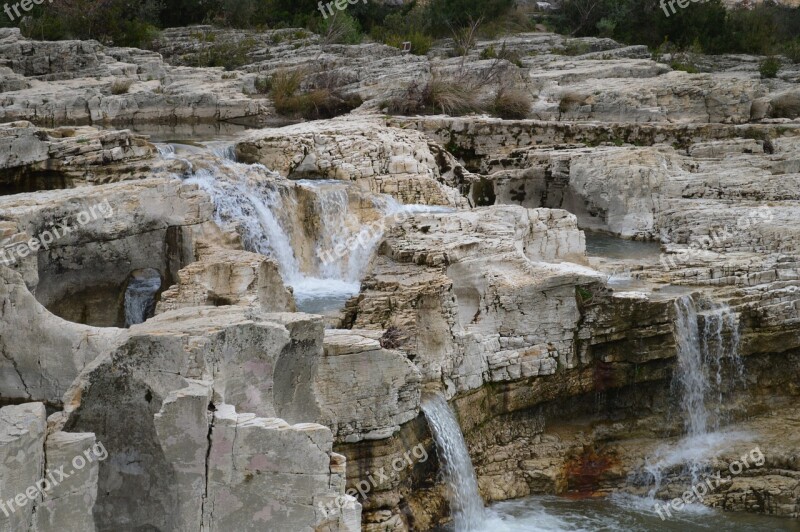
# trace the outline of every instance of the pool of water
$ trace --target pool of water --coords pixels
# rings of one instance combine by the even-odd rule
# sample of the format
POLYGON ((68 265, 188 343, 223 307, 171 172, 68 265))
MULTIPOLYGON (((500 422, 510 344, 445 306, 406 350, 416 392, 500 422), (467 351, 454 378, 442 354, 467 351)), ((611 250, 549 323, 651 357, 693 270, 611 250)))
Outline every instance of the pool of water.
POLYGON ((360 287, 360 282, 351 282, 335 279, 325 279, 309 277, 305 277, 291 284, 293 291, 298 311, 313 314, 326 314, 333 311, 341 310, 349 299, 359 293, 360 287))
POLYGON ((660 244, 655 242, 648 242, 629 240, 605 233, 589 231, 584 231, 586 236, 586 246, 588 255, 591 256, 618 259, 649 259, 658 258, 661 252, 660 244))
POLYGON ((690 532, 699 531, 742 532, 761 531, 766 532, 779 531, 800 532, 800 521, 796 520, 751 514, 722 512, 699 505, 692 505, 680 512, 672 511, 672 517, 663 520, 653 511, 653 502, 648 499, 625 495, 615 495, 603 498, 574 499, 553 496, 533 497, 495 504, 487 510, 487 517, 484 525, 470 532, 618 532, 639 531, 690 532))

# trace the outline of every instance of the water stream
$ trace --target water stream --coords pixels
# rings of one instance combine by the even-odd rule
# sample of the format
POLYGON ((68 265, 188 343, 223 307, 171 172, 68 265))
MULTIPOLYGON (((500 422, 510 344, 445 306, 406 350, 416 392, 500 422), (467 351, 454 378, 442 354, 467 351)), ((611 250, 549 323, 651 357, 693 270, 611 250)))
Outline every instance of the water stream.
POLYGON ((727 306, 713 302, 704 302, 704 307, 698 308, 698 304, 692 296, 686 295, 675 300, 675 335, 677 346, 677 361, 672 390, 680 396, 681 414, 686 435, 673 446, 664 446, 646 461, 645 470, 652 478, 652 487, 649 492, 649 499, 654 500, 669 473, 680 469, 679 474, 690 476, 693 484, 697 482, 701 474, 707 469, 709 461, 736 440, 746 437, 743 433, 720 430, 726 418, 723 409, 724 395, 742 381, 744 372, 739 350, 739 328, 738 315, 727 306), (725 374, 731 374, 726 383, 725 374))
POLYGON ((221 227, 238 231, 245 249, 271 257, 275 260, 285 283, 292 287, 299 311, 321 314, 342 308, 347 300, 359 292, 361 279, 377 245, 397 214, 438 209, 415 205, 402 205, 388 195, 366 193, 353 183, 334 180, 309 180, 289 181, 259 164, 244 164, 236 162, 232 143, 214 142, 205 146, 163 145, 158 148, 163 157, 180 158, 188 153, 201 157, 182 159, 192 168, 185 182, 196 184, 210 195, 215 206, 215 220, 221 227), (362 220, 366 215, 371 221, 362 220))
POLYGON ((132 272, 124 297, 125 327, 127 328, 133 325, 145 322, 148 318, 152 317, 155 309, 156 300, 156 296, 161 286, 161 278, 159 272, 153 269, 146 269, 132 272))
POLYGON ((482 529, 485 517, 484 505, 478 490, 477 480, 462 432, 453 412, 443 396, 433 395, 424 400, 421 407, 427 419, 435 440, 443 477, 447 490, 455 532, 475 532, 482 529))

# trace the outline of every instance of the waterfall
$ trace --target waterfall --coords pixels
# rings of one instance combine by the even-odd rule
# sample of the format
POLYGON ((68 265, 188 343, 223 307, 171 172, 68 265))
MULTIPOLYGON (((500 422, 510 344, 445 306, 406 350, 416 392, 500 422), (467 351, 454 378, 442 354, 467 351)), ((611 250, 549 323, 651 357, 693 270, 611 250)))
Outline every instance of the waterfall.
POLYGON ((676 318, 675 325, 675 337, 677 345, 677 366, 676 379, 682 394, 682 405, 685 417, 684 424, 690 437, 707 433, 708 413, 705 403, 709 387, 702 349, 696 307, 691 297, 682 297, 675 301, 676 318))
POLYGON ((455 532, 474 532, 480 529, 485 517, 483 502, 479 493, 476 477, 463 435, 453 412, 442 395, 432 395, 424 400, 421 407, 427 419, 435 441, 445 483, 447 487, 450 506, 453 517, 455 532))
POLYGON ((712 304, 710 308, 703 313, 704 323, 701 334, 698 311, 694 301, 689 295, 675 300, 676 319, 675 326, 675 334, 677 345, 677 369, 675 381, 682 395, 682 405, 685 416, 685 428, 689 436, 700 436, 719 429, 722 414, 720 410, 726 385, 723 381, 723 367, 727 359, 739 377, 743 377, 743 367, 738 351, 739 346, 738 317, 727 305, 712 304), (725 329, 730 330, 730 341, 726 342, 724 336, 725 329))
MULTIPOLYGON (((237 172, 240 180, 221 179, 219 174, 212 169, 203 169, 195 172, 193 176, 185 181, 197 185, 209 194, 215 206, 215 221, 221 228, 237 224, 245 249, 268 256, 276 261, 285 282, 290 285, 302 279, 300 267, 293 250, 290 238, 282 226, 275 214, 284 208, 284 202, 279 190, 271 186, 268 181, 260 182, 246 179, 246 174, 237 172)), ((270 178, 268 171, 264 168, 264 177, 270 178)))
MULTIPOLYGON (((352 221, 358 219, 350 208, 350 195, 347 190, 355 185, 337 180, 301 180, 296 183, 303 189, 311 191, 315 196, 315 207, 319 217, 320 232, 316 242, 317 272, 320 277, 327 279, 339 279, 349 282, 359 281, 376 246, 384 234, 384 224, 380 222, 362 226, 358 224, 353 226, 352 221), (354 240, 361 243, 349 249, 347 254, 335 261, 325 262, 323 258, 328 250, 334 250, 339 246, 347 247, 347 242, 354 240)), ((384 217, 399 213, 406 208, 389 196, 377 195, 370 198, 374 210, 384 217)))
POLYGON ((722 406, 724 399, 724 393, 743 379, 744 371, 739 351, 740 336, 738 316, 729 306, 707 301, 704 308, 699 309, 692 296, 683 296, 674 302, 676 319, 674 331, 677 347, 677 364, 672 388, 679 394, 686 436, 673 447, 661 449, 646 463, 644 469, 655 485, 649 490, 649 496, 652 500, 661 488, 663 480, 669 470, 679 467, 691 476, 694 484, 710 458, 739 434, 718 432, 723 420, 722 406), (734 377, 726 383, 723 370, 727 363, 734 377))
MULTIPOLYGON (((185 182, 196 184, 210 195, 215 207, 215 221, 220 227, 236 230, 240 235, 245 249, 271 257, 277 262, 284 282, 292 287, 299 311, 321 313, 342 307, 348 299, 360 291, 360 280, 373 253, 388 226, 387 217, 402 212, 416 212, 418 206, 403 206, 387 195, 368 195, 353 183, 331 180, 311 180, 289 181, 259 164, 236 163, 234 145, 221 144, 210 146, 190 163, 192 170, 185 182), (298 226, 302 223, 312 234, 314 256, 309 260, 305 234, 298 226), (369 224, 363 221, 365 212, 378 219, 369 224)), ((163 157, 177 158, 174 147, 159 147, 163 157)))
POLYGON ((133 325, 142 323, 152 316, 155 309, 156 295, 161 287, 161 279, 160 274, 157 270, 151 269, 135 270, 131 275, 124 297, 125 327, 127 328, 133 325))

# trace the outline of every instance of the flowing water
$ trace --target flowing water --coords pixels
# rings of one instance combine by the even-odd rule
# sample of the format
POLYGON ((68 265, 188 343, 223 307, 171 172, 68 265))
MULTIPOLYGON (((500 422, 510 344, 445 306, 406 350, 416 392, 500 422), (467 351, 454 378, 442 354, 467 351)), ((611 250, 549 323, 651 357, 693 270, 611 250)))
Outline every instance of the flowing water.
POLYGON ((215 220, 220 227, 237 230, 246 249, 275 259, 285 283, 292 287, 299 311, 314 313, 324 313, 342 308, 347 300, 359 292, 361 279, 378 243, 398 215, 428 210, 435 212, 440 209, 414 205, 402 205, 388 195, 366 194, 353 183, 333 180, 311 180, 287 181, 260 164, 242 164, 235 161, 235 152, 231 143, 213 142, 205 146, 163 145, 158 147, 163 157, 178 158, 187 154, 201 155, 201 161, 182 159, 192 168, 186 182, 196 184, 210 195, 215 206, 215 220), (308 231, 311 235, 313 251, 310 258, 302 255, 308 245, 308 231), (362 215, 372 216, 370 221, 362 220, 362 215))
POLYGON ((146 269, 133 272, 129 281, 124 297, 125 325, 126 328, 136 324, 144 323, 148 318, 152 317, 155 309, 156 300, 156 296, 161 286, 161 278, 159 272, 153 269, 146 269))
MULTIPOLYGON (((459 532, 641 530, 688 531, 720 528, 736 532, 747 530, 800 530, 793 522, 761 516, 718 513, 703 506, 694 506, 665 522, 653 513, 655 495, 676 467, 696 478, 710 458, 743 434, 719 432, 724 391, 732 384, 724 381, 730 372, 738 382, 745 376, 738 352, 738 316, 726 306, 707 304, 701 308, 688 295, 675 301, 678 360, 674 388, 681 398, 681 412, 685 422, 686 437, 672 447, 665 447, 649 460, 644 470, 652 487, 648 498, 620 495, 608 498, 577 500, 554 497, 535 497, 501 503, 485 510, 465 442, 456 418, 443 396, 431 396, 421 405, 435 439, 454 521, 445 529, 459 532), (726 364, 736 371, 724 371, 726 364)), ((198 149, 215 159, 213 164, 194 165, 187 179, 207 191, 214 201, 216 222, 223 227, 236 228, 246 249, 275 258, 285 282, 292 287, 300 310, 317 313, 341 307, 347 299, 358 292, 361 275, 394 215, 424 211, 435 212, 448 210, 421 206, 403 206, 388 197, 372 196, 372 208, 384 218, 372 223, 352 223, 355 218, 352 184, 326 180, 304 180, 288 184, 262 165, 237 164, 231 144, 219 143, 198 149), (302 246, 287 214, 299 210, 298 194, 312 195, 311 207, 316 221, 311 262, 298 255, 302 246)), ((657 246, 600 237, 587 239, 591 255, 656 256, 657 246)), ((182 150, 193 152, 199 148, 167 146, 160 147, 164 157, 179 157, 182 150)))
POLYGON ((652 508, 644 499, 619 495, 606 498, 573 499, 552 496, 527 498, 499 503, 488 508, 484 525, 475 532, 626 532, 641 531, 664 532, 712 532, 716 531, 733 532, 800 532, 800 521, 789 519, 741 513, 720 512, 701 505, 690 505, 681 512, 673 512, 672 517, 663 520, 653 513, 652 508))
POLYGON ((746 438, 747 434, 731 431, 721 432, 720 429, 726 418, 722 409, 725 395, 743 381, 744 370, 739 353, 739 328, 738 315, 727 306, 711 302, 705 302, 702 311, 692 296, 683 296, 675 300, 675 335, 677 346, 677 365, 672 387, 680 397, 681 410, 686 436, 672 446, 664 446, 648 459, 644 468, 652 487, 649 491, 649 499, 653 504, 669 473, 691 478, 692 485, 697 483, 701 474, 706 470, 711 459, 729 447, 731 443, 746 438), (732 375, 726 380, 725 374, 732 375))
POLYGON ((427 419, 436 443, 437 451, 453 517, 453 525, 455 532, 476 532, 483 529, 485 514, 484 506, 478 490, 477 480, 462 432, 453 412, 444 398, 438 394, 425 398, 421 407, 427 419))

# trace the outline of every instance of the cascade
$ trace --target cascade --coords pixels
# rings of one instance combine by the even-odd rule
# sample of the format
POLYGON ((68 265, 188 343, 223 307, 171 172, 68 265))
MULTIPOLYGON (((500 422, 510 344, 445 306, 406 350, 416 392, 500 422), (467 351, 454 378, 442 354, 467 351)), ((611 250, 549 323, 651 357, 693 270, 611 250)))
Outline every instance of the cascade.
POLYGON ((738 316, 729 306, 712 302, 706 304, 700 311, 692 296, 682 296, 675 301, 675 335, 677 347, 677 359, 676 370, 673 380, 673 388, 679 395, 686 436, 673 447, 662 450, 645 465, 645 470, 655 483, 648 493, 652 499, 661 488, 666 472, 678 466, 691 475, 693 484, 697 482, 709 459, 737 434, 723 434, 719 432, 724 414, 721 409, 725 393, 743 379, 744 371, 739 351, 739 325, 738 316), (725 382, 723 369, 727 363, 734 372, 729 382, 725 382))
POLYGON ((438 394, 425 398, 421 407, 427 419, 435 441, 445 483, 447 487, 450 506, 453 517, 455 532, 474 532, 480 530, 485 518, 485 510, 478 489, 477 480, 462 432, 453 412, 444 397, 438 394))
MULTIPOLYGON (((299 310, 311 313, 320 313, 339 308, 360 289, 360 280, 375 249, 390 223, 384 223, 387 217, 403 212, 417 212, 424 209, 415 205, 403 206, 388 195, 373 195, 367 200, 356 184, 334 180, 310 180, 288 181, 260 164, 243 164, 235 161, 235 151, 232 145, 223 144, 207 147, 201 164, 195 160, 186 182, 196 184, 208 193, 215 206, 215 222, 222 227, 233 228, 240 234, 245 249, 271 257, 276 261, 284 282, 292 287, 299 310), (307 221, 299 216, 300 194, 311 195, 313 201, 303 203, 305 216, 312 216, 313 259, 303 261, 298 254, 303 247, 303 233, 296 226, 307 221), (354 208, 365 209, 364 201, 372 202, 365 207, 374 211, 380 220, 364 225, 354 208), (332 253, 338 248, 344 253, 332 253)), ((177 158, 180 154, 171 146, 158 148, 164 158, 177 158)))

